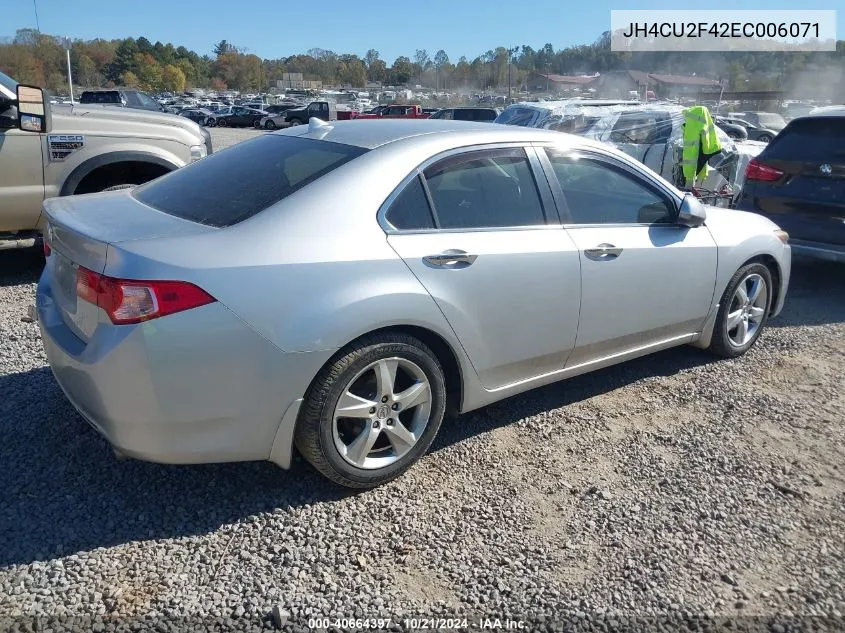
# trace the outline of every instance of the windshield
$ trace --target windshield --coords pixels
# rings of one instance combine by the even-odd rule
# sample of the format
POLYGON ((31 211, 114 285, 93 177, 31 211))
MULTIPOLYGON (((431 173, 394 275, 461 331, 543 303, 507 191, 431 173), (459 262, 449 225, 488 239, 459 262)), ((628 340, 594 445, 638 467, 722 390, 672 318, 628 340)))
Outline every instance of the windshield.
POLYGON ((4 94, 8 97, 12 98, 16 98, 16 88, 18 84, 15 80, 1 72, 0 73, 0 86, 6 90, 0 90, 0 93, 4 94), (7 90, 9 94, 6 94, 7 90))

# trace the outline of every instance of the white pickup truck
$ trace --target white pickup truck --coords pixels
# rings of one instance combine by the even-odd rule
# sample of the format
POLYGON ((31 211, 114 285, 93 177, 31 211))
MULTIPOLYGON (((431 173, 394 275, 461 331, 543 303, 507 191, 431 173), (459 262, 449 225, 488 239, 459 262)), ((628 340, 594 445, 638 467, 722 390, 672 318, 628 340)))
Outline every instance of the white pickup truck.
POLYGON ((203 128, 186 118, 170 114, 95 105, 51 105, 44 89, 20 84, 0 71, 0 249, 34 246, 41 228, 41 206, 44 199, 57 196, 91 193, 117 187, 140 184, 204 157, 212 151, 210 134, 203 128))

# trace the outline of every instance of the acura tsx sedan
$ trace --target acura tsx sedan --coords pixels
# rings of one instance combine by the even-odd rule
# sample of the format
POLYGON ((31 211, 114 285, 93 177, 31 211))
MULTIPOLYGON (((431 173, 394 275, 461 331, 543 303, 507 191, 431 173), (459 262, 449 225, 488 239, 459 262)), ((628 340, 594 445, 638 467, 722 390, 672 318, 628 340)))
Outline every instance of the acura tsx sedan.
POLYGON ((787 234, 757 214, 705 207, 615 148, 559 132, 463 121, 397 120, 325 123, 313 118, 309 124, 246 141, 132 190, 51 199, 44 203, 46 266, 37 289, 37 314, 49 363, 61 388, 82 416, 123 455, 169 464, 267 459, 287 469, 296 450, 323 474, 346 487, 372 487, 396 477, 426 453, 447 412, 463 413, 539 386, 681 344, 693 344, 723 357, 739 357, 757 341, 767 321, 782 309, 792 266, 787 234))

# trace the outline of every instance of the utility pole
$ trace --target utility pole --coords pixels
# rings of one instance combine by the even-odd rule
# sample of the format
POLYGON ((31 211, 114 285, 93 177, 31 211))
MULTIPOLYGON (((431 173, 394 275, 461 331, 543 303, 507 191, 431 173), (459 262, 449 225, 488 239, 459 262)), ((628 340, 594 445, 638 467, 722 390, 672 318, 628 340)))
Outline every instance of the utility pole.
POLYGON ((63 38, 63 42, 66 54, 67 63, 68 79, 70 95, 70 100, 72 105, 74 103, 73 90, 72 80, 71 65, 70 55, 71 43, 71 39, 68 37, 63 38))

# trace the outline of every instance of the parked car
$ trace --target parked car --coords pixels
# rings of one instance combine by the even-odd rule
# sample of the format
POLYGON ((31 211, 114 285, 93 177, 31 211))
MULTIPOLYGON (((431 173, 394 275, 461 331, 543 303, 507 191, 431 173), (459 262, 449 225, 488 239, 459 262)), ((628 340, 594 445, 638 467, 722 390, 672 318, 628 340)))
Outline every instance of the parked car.
POLYGON ((147 110, 159 112, 167 112, 166 108, 160 104, 145 92, 132 89, 121 89, 84 91, 80 96, 79 103, 89 105, 95 104, 120 106, 129 108, 147 110))
POLYGON ((430 115, 424 113, 421 105, 391 105, 374 114, 360 113, 362 114, 353 114, 352 118, 356 120, 363 120, 389 118, 410 119, 427 119, 430 115))
POLYGON ((845 140, 845 108, 820 108, 812 114, 793 119, 780 133, 747 167, 745 183, 737 201, 737 208, 758 213, 776 222, 788 232, 795 252, 822 259, 845 262, 845 140))
POLYGON ((187 118, 201 125, 205 125, 209 119, 214 117, 214 114, 211 110, 203 108, 188 108, 180 111, 179 115, 187 118))
POLYGON ((266 111, 249 108, 241 106, 226 106, 214 112, 213 116, 209 117, 206 124, 210 127, 254 127, 255 122, 260 120, 267 115, 266 111))
POLYGON ((454 107, 452 108, 444 108, 436 111, 430 118, 436 119, 493 122, 501 113, 501 108, 473 107, 454 107))
POLYGON ((722 117, 727 122, 736 125, 740 125, 746 129, 749 140, 764 142, 768 143, 785 127, 786 122, 781 115, 775 113, 759 112, 744 112, 742 113, 730 113, 722 117))
POLYGON ((367 123, 312 121, 307 127, 258 136, 131 191, 45 201, 49 255, 37 289, 37 314, 46 357, 58 382, 80 413, 124 455, 171 464, 265 459, 289 468, 294 447, 322 473, 339 484, 365 489, 398 477, 428 450, 447 411, 466 412, 544 384, 677 345, 691 343, 725 357, 741 356, 756 342, 769 318, 781 312, 790 275, 790 248, 778 226, 759 215, 705 207, 620 151, 586 139, 544 130, 466 122, 385 120, 367 123))
POLYGON ((748 140, 748 133, 745 127, 739 124, 731 123, 722 117, 716 116, 714 119, 714 123, 728 135, 732 140, 748 140))
POLYGON ((254 122, 254 127, 261 129, 273 130, 279 128, 283 128, 288 126, 285 115, 286 111, 299 107, 297 104, 283 104, 285 105, 270 106, 276 110, 254 122))
POLYGON ((284 120, 280 119, 275 122, 279 128, 283 125, 289 127, 307 124, 311 118, 316 118, 326 122, 338 119, 336 106, 334 103, 326 101, 314 101, 308 104, 289 109, 284 112, 284 120))

